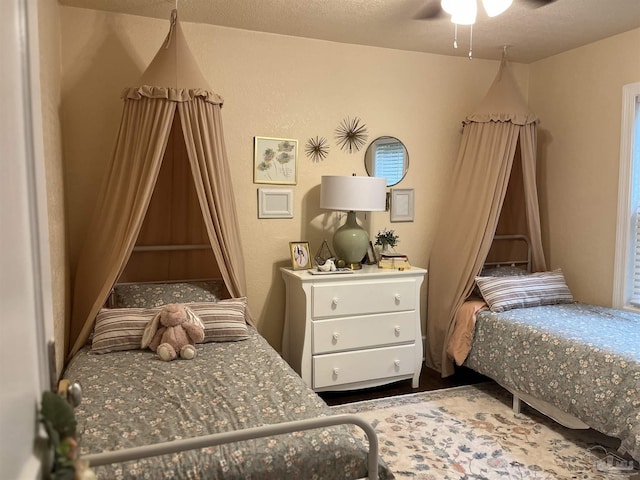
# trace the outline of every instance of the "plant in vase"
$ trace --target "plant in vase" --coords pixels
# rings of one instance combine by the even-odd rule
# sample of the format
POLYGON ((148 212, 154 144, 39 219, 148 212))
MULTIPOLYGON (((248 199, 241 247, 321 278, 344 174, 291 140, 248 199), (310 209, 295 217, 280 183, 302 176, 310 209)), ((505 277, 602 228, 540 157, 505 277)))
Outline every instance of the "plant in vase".
POLYGON ((376 240, 375 245, 379 245, 382 246, 382 253, 388 252, 389 247, 394 247, 398 244, 399 240, 399 236, 395 234, 393 230, 389 230, 385 228, 382 232, 380 230, 376 236, 376 240))

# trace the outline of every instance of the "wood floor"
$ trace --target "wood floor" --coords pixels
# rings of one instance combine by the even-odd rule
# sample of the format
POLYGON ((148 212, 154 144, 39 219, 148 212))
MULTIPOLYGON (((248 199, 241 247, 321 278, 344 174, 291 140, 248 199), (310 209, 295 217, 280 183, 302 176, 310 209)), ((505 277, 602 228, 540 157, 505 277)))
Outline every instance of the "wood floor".
POLYGON ((319 392, 318 395, 329 405, 337 405, 359 401, 386 397, 404 394, 454 387, 464 385, 469 385, 491 380, 469 369, 463 367, 457 368, 455 374, 446 378, 441 378, 440 373, 423 365, 419 382, 419 387, 415 389, 411 387, 411 380, 407 380, 384 386, 360 390, 337 392, 319 392))

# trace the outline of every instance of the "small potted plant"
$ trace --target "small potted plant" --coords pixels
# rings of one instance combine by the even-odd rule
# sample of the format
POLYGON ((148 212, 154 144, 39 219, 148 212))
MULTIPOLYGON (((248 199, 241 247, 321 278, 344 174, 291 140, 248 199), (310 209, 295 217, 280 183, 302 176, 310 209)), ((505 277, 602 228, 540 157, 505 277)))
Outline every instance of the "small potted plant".
POLYGON ((376 240, 375 245, 379 245, 382 246, 382 251, 387 252, 390 247, 394 247, 398 244, 399 240, 399 236, 395 234, 393 230, 389 230, 385 228, 382 232, 379 231, 376 236, 376 240))

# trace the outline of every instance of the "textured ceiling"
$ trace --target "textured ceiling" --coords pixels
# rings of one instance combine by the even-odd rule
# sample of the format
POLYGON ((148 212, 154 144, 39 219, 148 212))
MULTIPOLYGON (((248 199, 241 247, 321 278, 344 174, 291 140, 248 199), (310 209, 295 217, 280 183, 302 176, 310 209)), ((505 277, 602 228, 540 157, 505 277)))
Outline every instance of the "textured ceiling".
MULTIPOLYGON (((213 24, 229 27, 340 42, 450 55, 466 56, 469 48, 469 27, 458 27, 458 50, 453 48, 453 25, 446 16, 428 20, 417 19, 429 8, 437 5, 437 0, 178 0, 179 17, 182 21, 213 24)), ((480 8, 477 22, 473 29, 473 58, 499 59, 504 45, 508 46, 508 58, 513 61, 528 63, 620 33, 640 27, 640 0, 559 0, 541 7, 533 0, 515 0, 510 9, 499 17, 488 18, 480 8)), ((176 4, 174 0, 60 0, 59 4, 71 6, 167 19, 176 4)))

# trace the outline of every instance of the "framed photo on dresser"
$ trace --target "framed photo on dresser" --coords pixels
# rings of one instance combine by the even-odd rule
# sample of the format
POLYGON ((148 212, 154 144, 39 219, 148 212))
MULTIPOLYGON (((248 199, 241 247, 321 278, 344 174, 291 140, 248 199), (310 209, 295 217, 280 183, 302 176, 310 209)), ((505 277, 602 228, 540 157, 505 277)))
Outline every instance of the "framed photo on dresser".
POLYGON ((308 269, 312 268, 312 260, 310 252, 309 242, 305 241, 300 241, 296 242, 289 242, 290 248, 292 266, 293 270, 299 270, 308 269))

